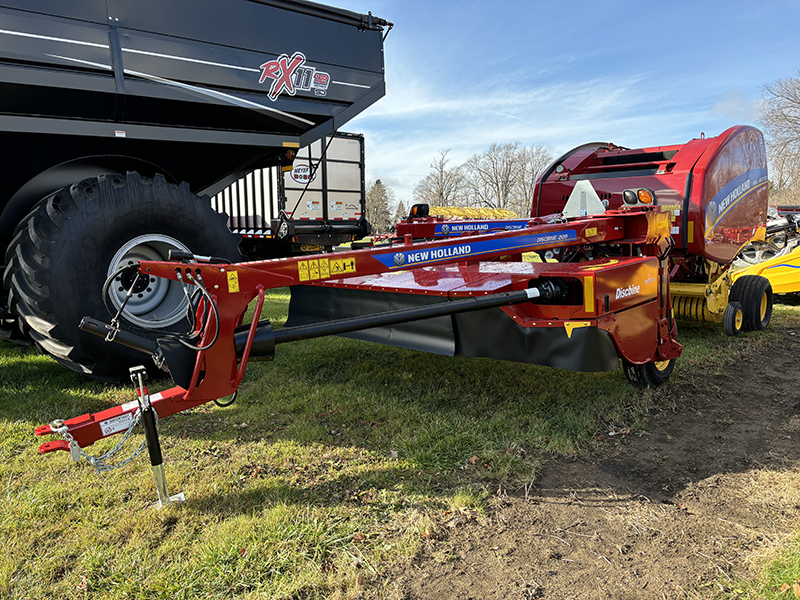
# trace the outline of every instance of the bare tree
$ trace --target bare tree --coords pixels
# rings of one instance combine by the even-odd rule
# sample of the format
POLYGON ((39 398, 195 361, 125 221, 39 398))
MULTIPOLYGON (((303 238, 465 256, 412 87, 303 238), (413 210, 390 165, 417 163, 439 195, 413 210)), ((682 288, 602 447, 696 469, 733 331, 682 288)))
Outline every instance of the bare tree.
POLYGON ((373 228, 373 232, 378 233, 388 232, 392 224, 390 221, 391 217, 389 206, 393 201, 394 195, 394 191, 384 185, 379 178, 369 188, 366 194, 366 215, 373 228))
POLYGON ((772 199, 781 204, 800 204, 800 70, 797 77, 781 79, 765 85, 763 89, 760 124, 766 136, 770 173, 771 191, 772 199))
POLYGON ((465 163, 465 167, 471 200, 471 204, 482 207, 507 209, 518 181, 519 175, 519 142, 503 144, 492 143, 488 150, 470 157, 465 163))
POLYGON ((449 161, 448 156, 450 149, 440 151, 439 156, 430 166, 431 170, 428 175, 418 182, 413 191, 414 201, 418 203, 426 203, 432 206, 455 206, 461 203, 464 191, 464 181, 462 167, 447 168, 449 161))
POLYGON ((519 141, 504 144, 492 143, 486 151, 473 155, 462 165, 448 169, 448 150, 441 151, 439 156, 431 165, 431 172, 418 183, 414 190, 414 201, 427 203, 436 207, 463 206, 504 209, 510 210, 521 216, 527 216, 530 212, 531 202, 536 179, 539 175, 553 160, 552 155, 542 146, 523 147, 519 141))
POLYGON ((554 161, 554 157, 541 145, 533 145, 520 150, 520 165, 521 169, 516 196, 510 209, 522 216, 530 215, 531 206, 536 179, 554 161))
POLYGON ((536 178, 553 160, 552 156, 541 146, 522 147, 519 141, 505 144, 493 143, 485 152, 474 155, 468 159, 464 166, 470 192, 471 204, 477 206, 512 210, 521 216, 525 216, 530 212, 531 200, 536 178))

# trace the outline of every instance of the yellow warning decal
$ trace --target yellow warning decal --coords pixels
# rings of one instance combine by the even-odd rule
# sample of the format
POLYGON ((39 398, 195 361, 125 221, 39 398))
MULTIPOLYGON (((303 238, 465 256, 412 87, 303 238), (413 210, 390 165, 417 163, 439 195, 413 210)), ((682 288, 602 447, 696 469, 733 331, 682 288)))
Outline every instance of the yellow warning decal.
POLYGON ((594 306, 595 301, 594 284, 594 276, 588 276, 584 278, 584 294, 585 312, 590 313, 595 313, 594 306))
POLYGON ((319 259, 319 268, 320 276, 324 279, 330 277, 329 259, 325 258, 323 259, 319 259))
POLYGON ((334 259, 330 259, 330 276, 340 276, 349 273, 356 273, 356 265, 355 258, 350 258, 334 259))
POLYGON ((671 212, 671 221, 675 221, 681 210, 681 206, 677 204, 673 205, 660 205, 661 211, 664 212, 671 212))
POLYGON ((318 259, 314 259, 309 261, 309 277, 311 280, 320 279, 319 261, 318 259))
POLYGON ((587 228, 585 231, 585 237, 589 237, 596 236, 597 234, 597 228, 595 227, 590 227, 592 228, 587 228))
POLYGON ((228 271, 227 275, 228 293, 238 293, 240 290, 238 276, 238 271, 228 271))
POLYGON ((299 261, 298 264, 298 276, 300 281, 309 281, 309 270, 308 261, 299 261))

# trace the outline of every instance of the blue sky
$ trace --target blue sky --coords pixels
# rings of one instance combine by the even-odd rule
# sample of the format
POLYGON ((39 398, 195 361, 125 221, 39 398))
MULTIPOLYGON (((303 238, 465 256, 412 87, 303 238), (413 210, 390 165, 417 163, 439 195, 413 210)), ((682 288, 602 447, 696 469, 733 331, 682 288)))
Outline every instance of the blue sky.
POLYGON ((517 0, 327 0, 332 5, 385 18, 395 24, 385 43, 387 95, 343 128, 367 135, 367 178, 384 180, 407 205, 416 182, 428 173, 430 164, 440 150, 449 149, 453 165, 492 144, 518 141, 525 145, 542 144, 555 156, 585 142, 604 141, 632 147, 682 143, 700 135, 714 136, 735 124, 753 124, 757 118, 762 85, 780 78, 796 76, 800 65, 800 0, 635 2, 622 0, 541 2, 517 0))

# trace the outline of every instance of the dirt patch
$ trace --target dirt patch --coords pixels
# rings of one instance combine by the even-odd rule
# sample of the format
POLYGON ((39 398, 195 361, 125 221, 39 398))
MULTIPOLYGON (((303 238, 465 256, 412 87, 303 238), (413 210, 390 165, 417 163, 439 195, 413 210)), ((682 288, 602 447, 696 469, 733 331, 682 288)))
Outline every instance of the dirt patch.
POLYGON ((797 360, 800 332, 785 326, 785 344, 773 344, 765 354, 745 357, 721 375, 704 377, 685 375, 660 404, 661 413, 651 418, 647 431, 607 439, 602 449, 589 460, 554 459, 548 462, 532 487, 522 490, 500 490, 485 516, 444 517, 422 555, 404 571, 390 575, 392 594, 405 599, 581 598, 650 599, 694 597, 713 594, 719 581, 753 574, 761 558, 795 529, 800 509, 800 371, 797 360))

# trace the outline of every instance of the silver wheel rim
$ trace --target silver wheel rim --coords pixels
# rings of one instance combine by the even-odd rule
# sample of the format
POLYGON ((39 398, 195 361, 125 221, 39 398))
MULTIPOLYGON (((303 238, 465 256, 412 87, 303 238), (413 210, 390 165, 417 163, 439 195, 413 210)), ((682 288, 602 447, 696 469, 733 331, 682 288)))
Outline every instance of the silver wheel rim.
MULTIPOLYGON (((126 319, 140 327, 150 329, 160 329, 175 324, 185 317, 188 303, 179 283, 166 279, 150 277, 146 286, 132 296, 128 302, 124 314, 126 319)), ((150 234, 137 237, 127 242, 116 252, 109 265, 107 274, 108 278, 121 267, 145 260, 154 261, 164 261, 168 259, 168 251, 172 249, 189 252, 189 248, 178 240, 169 236, 157 234, 150 234)), ((109 288, 109 295, 112 304, 117 310, 123 305, 127 291, 122 279, 119 275, 109 288)))

